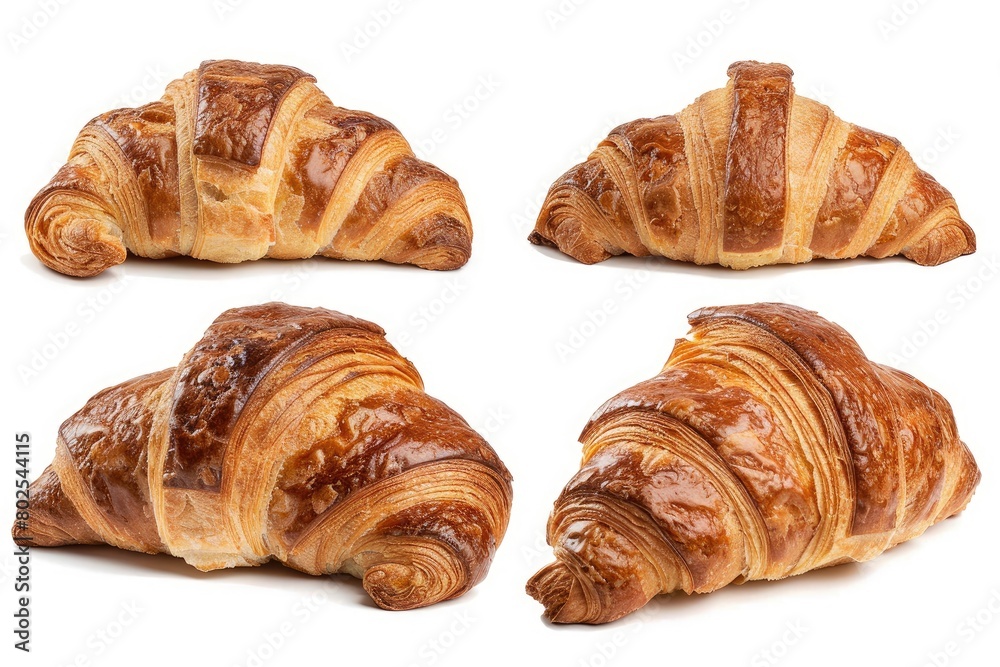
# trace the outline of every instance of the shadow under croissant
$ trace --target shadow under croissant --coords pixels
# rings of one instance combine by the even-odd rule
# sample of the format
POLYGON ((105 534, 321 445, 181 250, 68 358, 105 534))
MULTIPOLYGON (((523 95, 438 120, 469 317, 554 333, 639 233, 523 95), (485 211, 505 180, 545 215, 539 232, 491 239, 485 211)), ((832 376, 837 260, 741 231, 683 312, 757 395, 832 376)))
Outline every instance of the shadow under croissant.
MULTIPOLYGON (((627 626, 637 621, 636 614, 643 615, 642 621, 666 622, 673 617, 690 614, 693 607, 709 605, 728 605, 736 603, 752 604, 761 597, 773 598, 781 588, 788 594, 805 591, 817 596, 818 602, 825 596, 834 594, 838 587, 857 582, 866 577, 869 570, 877 561, 876 567, 891 567, 890 563, 893 558, 907 558, 913 555, 905 553, 917 549, 918 542, 908 541, 899 544, 880 554, 876 560, 863 562, 851 561, 808 571, 794 576, 773 580, 754 580, 731 584, 710 593, 686 593, 681 590, 655 595, 635 611, 608 622, 600 623, 601 627, 627 626)), ((579 631, 580 624, 556 622, 543 613, 541 620, 552 630, 568 632, 579 631)), ((950 523, 954 516, 928 528, 928 532, 942 529, 950 523)))
MULTIPOLYGON (((682 274, 744 281, 747 271, 758 277, 779 277, 789 273, 800 275, 808 271, 857 270, 858 265, 887 265, 898 271, 903 266, 910 266, 917 270, 923 270, 919 265, 901 256, 878 258, 859 256, 847 260, 823 258, 815 258, 809 261, 796 264, 774 264, 755 267, 744 270, 736 270, 717 264, 707 264, 701 265, 660 256, 638 256, 622 254, 592 265, 585 265, 589 271, 597 271, 602 268, 612 270, 641 270, 674 274, 682 274)), ((550 260, 560 261, 572 265, 581 266, 580 262, 548 245, 533 245, 532 250, 550 260)))
MULTIPOLYGON (((366 511, 345 511, 329 536, 320 532, 318 540, 303 538, 301 550, 293 550, 280 557, 274 554, 255 563, 246 561, 233 565, 213 564, 209 567, 189 560, 191 553, 175 552, 170 558, 191 576, 190 565, 195 565, 204 577, 222 571, 243 570, 246 565, 277 565, 315 581, 319 574, 344 574, 360 580, 362 588, 377 606, 387 610, 408 610, 440 603, 462 596, 485 576, 492 557, 475 559, 475 547, 465 539, 480 536, 474 520, 465 524, 472 532, 464 534, 462 528, 445 529, 445 537, 429 531, 420 535, 406 519, 407 511, 422 506, 410 502, 426 488, 428 478, 450 471, 449 481, 457 487, 470 476, 450 468, 452 461, 444 460, 416 466, 401 475, 407 477, 405 490, 393 496, 399 503, 400 511, 394 516, 396 523, 387 525, 385 518, 372 530, 358 530, 366 511), (335 570, 324 563, 339 562, 335 570), (332 561, 326 558, 332 554, 342 555, 332 561), (333 537, 351 535, 349 541, 333 537)), ((90 526, 78 517, 66 517, 76 509, 68 504, 63 484, 51 465, 32 485, 44 509, 34 514, 30 537, 20 525, 15 525, 13 532, 15 543, 28 546, 99 549, 102 559, 106 553, 90 526)), ((121 544, 122 549, 111 551, 117 561, 123 553, 151 556, 166 555, 137 545, 121 544)), ((375 494, 386 493, 387 484, 368 486, 375 494)), ((357 495, 345 502, 356 502, 372 501, 372 496, 357 495)), ((161 567, 160 571, 178 572, 175 566, 161 567)))
MULTIPOLYGON (((152 259, 130 255, 126 263, 114 266, 94 276, 83 278, 60 273, 56 275, 69 281, 85 281, 89 285, 97 286, 114 283, 124 276, 156 277, 182 279, 186 273, 192 278, 232 278, 251 273, 255 276, 270 275, 276 280, 288 275, 306 276, 323 271, 335 271, 363 265, 373 265, 378 272, 395 271, 411 275, 428 271, 412 264, 399 264, 384 260, 356 261, 319 257, 304 259, 281 259, 269 258, 232 264, 219 263, 183 256, 160 259, 152 259)), ((43 265, 29 252, 21 256, 21 263, 28 270, 48 278, 55 273, 43 265)))
MULTIPOLYGON (((113 548, 106 545, 69 545, 55 549, 45 549, 46 557, 57 561, 74 562, 73 567, 79 567, 81 560, 87 572, 120 576, 125 575, 147 577, 179 577, 196 581, 219 580, 271 589, 275 588, 300 590, 304 593, 315 590, 317 586, 328 585, 327 591, 338 595, 345 604, 356 604, 376 610, 383 610, 365 590, 362 580, 347 573, 336 573, 320 577, 292 569, 272 560, 259 566, 203 571, 193 568, 182 560, 165 553, 149 554, 113 548)), ((474 588, 459 597, 465 598, 475 597, 478 591, 474 588)), ((459 598, 440 601, 433 606, 446 605, 459 598)))

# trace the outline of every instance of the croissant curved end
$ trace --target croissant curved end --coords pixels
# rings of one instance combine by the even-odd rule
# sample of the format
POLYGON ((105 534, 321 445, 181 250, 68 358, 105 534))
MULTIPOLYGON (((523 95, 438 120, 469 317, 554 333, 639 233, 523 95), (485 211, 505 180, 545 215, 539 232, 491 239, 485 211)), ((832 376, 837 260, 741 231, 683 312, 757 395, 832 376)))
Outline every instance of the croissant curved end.
POLYGON ((32 509, 29 522, 17 520, 12 527, 11 534, 14 542, 21 546, 54 547, 66 545, 93 544, 102 543, 100 538, 80 515, 63 489, 60 479, 52 466, 48 466, 33 484, 31 489, 32 509))
POLYGON ((395 264, 412 264, 427 270, 455 270, 466 264, 471 256, 472 238, 472 227, 462 195, 456 187, 444 190, 452 199, 449 210, 434 210, 425 215, 418 215, 410 228, 396 239, 378 258, 395 264))
POLYGON ((589 265, 598 263, 610 258, 612 255, 603 250, 599 245, 582 240, 577 230, 580 229, 580 225, 563 225, 564 236, 568 239, 565 245, 552 240, 537 231, 531 233, 527 239, 534 245, 546 246, 556 248, 580 262, 589 265))
POLYGON ((580 184, 592 179, 592 171, 602 168, 599 158, 591 158, 571 168, 556 181, 549 190, 536 220, 534 229, 527 239, 533 244, 551 246, 584 264, 595 264, 610 258, 623 250, 609 244, 596 233, 592 219, 603 216, 586 197, 581 197, 580 184))
POLYGON ((974 253, 976 249, 976 237, 974 232, 968 224, 955 214, 947 218, 914 243, 901 251, 904 256, 920 265, 933 266, 941 264, 963 255, 974 253))
POLYGON ((405 610, 426 606, 458 596, 471 586, 468 575, 455 553, 440 541, 432 538, 411 537, 399 543, 380 546, 381 552, 373 552, 373 562, 367 563, 362 578, 362 586, 380 608, 390 610, 405 610))
POLYGON ((540 215, 535 229, 528 237, 528 241, 535 245, 549 246, 557 249, 584 264, 590 265, 604 261, 613 256, 589 232, 582 219, 571 211, 561 210, 554 205, 552 209, 545 208, 540 215))
POLYGON ((451 248, 437 248, 426 253, 422 256, 416 257, 412 263, 422 269, 446 271, 454 270, 462 267, 468 262, 470 255, 469 251, 464 252, 451 248))
POLYGON ((121 230, 112 216, 88 197, 72 193, 57 192, 32 203, 25 216, 25 227, 31 249, 38 259, 49 268, 64 274, 77 277, 88 277, 96 275, 108 268, 121 263, 126 259, 127 253, 121 230))
POLYGON ((528 594, 543 605, 545 618, 552 623, 565 624, 602 624, 614 621, 633 612, 646 604, 651 596, 645 593, 641 584, 635 580, 624 585, 596 587, 586 576, 579 576, 564 560, 557 560, 538 571, 528 582, 525 589, 528 594))
POLYGON ((395 610, 406 609, 419 606, 416 602, 419 598, 419 574, 411 566, 397 563, 387 563, 367 569, 363 577, 363 587, 377 604, 384 609, 395 610))
POLYGON ((587 621, 587 611, 586 598, 566 564, 556 561, 542 568, 529 580, 525 588, 526 593, 544 606, 544 617, 551 622, 560 623, 579 623, 587 621))
POLYGON ((417 242, 417 248, 409 255, 408 262, 425 269, 436 270, 452 270, 460 268, 467 263, 471 255, 472 236, 470 232, 472 223, 464 224, 460 221, 450 217, 443 220, 431 219, 420 225, 412 232, 417 242))

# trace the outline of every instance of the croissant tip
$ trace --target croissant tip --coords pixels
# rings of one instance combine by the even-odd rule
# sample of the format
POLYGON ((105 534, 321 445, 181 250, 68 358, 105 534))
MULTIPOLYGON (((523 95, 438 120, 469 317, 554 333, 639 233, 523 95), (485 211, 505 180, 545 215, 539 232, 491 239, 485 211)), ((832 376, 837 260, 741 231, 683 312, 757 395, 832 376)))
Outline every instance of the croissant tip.
POLYGON ((418 566, 396 562, 384 562, 368 568, 362 578, 363 588, 380 608, 391 611, 402 611, 431 605, 456 596, 465 590, 462 582, 449 581, 449 577, 431 576, 429 572, 418 566))
POLYGON ((380 608, 394 611, 411 609, 430 605, 459 596, 471 587, 476 581, 470 579, 468 568, 460 561, 452 547, 435 538, 416 538, 375 549, 375 544, 367 545, 376 559, 365 567, 362 577, 363 588, 380 608))
POLYGON ((962 219, 958 217, 957 221, 959 229, 965 240, 965 246, 960 255, 966 255, 975 253, 977 249, 977 238, 973 229, 962 219))
POLYGON ((456 270, 464 266, 469 260, 471 252, 454 251, 450 248, 442 248, 428 256, 408 262, 422 269, 437 271, 451 271, 456 270))
POLYGON ((66 275, 83 278, 95 276, 107 269, 125 261, 127 254, 125 246, 118 237, 105 231, 103 224, 97 220, 75 219, 62 224, 48 225, 48 234, 41 236, 32 234, 29 227, 29 244, 33 253, 47 268, 66 275))
POLYGON ((52 263, 42 260, 47 267, 59 273, 69 276, 79 278, 88 278, 98 275, 107 269, 124 262, 126 253, 122 252, 120 258, 116 255, 109 258, 98 258, 94 257, 89 259, 86 264, 52 263))
POLYGON ((11 531, 12 540, 15 545, 25 547, 55 547, 79 544, 95 544, 101 542, 94 536, 88 536, 73 532, 70 528, 51 524, 43 517, 32 516, 32 525, 30 529, 20 526, 18 521, 13 525, 11 531))
POLYGON ((528 237, 528 241, 535 245, 555 248, 564 254, 585 265, 593 265, 609 259, 612 255, 599 246, 583 243, 563 243, 555 241, 537 231, 533 231, 528 237))
POLYGON ((434 270, 449 271, 458 269, 467 264, 471 256, 471 248, 465 249, 456 249, 451 252, 445 252, 440 260, 433 266, 429 265, 422 267, 434 270))
POLYGON ((958 216, 947 218, 915 243, 902 251, 903 256, 922 266, 936 266, 965 255, 973 254, 977 249, 977 241, 975 233, 967 223, 958 216))
POLYGON ((544 606, 543 617, 550 622, 562 624, 585 623, 590 622, 586 615, 587 609, 583 596, 580 592, 572 573, 563 563, 556 561, 541 569, 527 582, 525 589, 527 594, 544 606))
POLYGON ((20 527, 19 523, 15 522, 12 526, 11 531, 12 541, 18 546, 30 546, 32 541, 31 537, 27 535, 24 528, 20 527))
POLYGON ((449 215, 431 215, 408 231, 382 258, 393 263, 409 263, 424 269, 445 271, 459 269, 470 260, 472 249, 472 226, 464 207, 461 214, 449 215))
POLYGON ((418 602, 418 587, 415 580, 418 574, 411 567, 395 563, 386 563, 366 570, 363 579, 363 587, 376 604, 383 609, 392 610, 402 610, 421 606, 418 602))
POLYGON ((536 230, 531 232, 527 238, 529 242, 535 245, 542 245, 551 247, 555 247, 555 243, 554 243, 536 230))
POLYGON ((553 571, 558 564, 552 563, 539 571, 529 579, 525 586, 525 592, 544 607, 543 615, 545 619, 551 621, 565 603, 567 590, 549 581, 553 576, 553 571))
MULTIPOLYGON (((541 209, 534 228, 528 237, 528 241, 535 245, 552 247, 581 263, 589 265, 599 263, 613 256, 606 245, 590 223, 585 212, 577 209, 572 202, 579 192, 573 188, 562 187, 558 181, 550 190, 541 209)), ((572 174, 589 164, 589 160, 572 168, 560 180, 565 180, 572 174)))

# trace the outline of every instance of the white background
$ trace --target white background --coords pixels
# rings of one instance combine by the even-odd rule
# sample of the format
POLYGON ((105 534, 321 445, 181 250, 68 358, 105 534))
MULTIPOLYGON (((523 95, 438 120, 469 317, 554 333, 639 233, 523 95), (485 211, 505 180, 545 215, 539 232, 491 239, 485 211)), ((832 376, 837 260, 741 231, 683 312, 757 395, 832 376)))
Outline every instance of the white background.
POLYGON ((274 299, 336 309, 380 323, 424 375, 428 392, 450 404, 486 435, 515 475, 515 502, 509 531, 486 582, 456 601, 402 614, 377 610, 354 579, 339 577, 329 583, 276 566, 203 574, 170 557, 136 555, 103 546, 32 552, 32 654, 12 650, 13 560, 4 548, 0 633, 5 661, 36 665, 170 663, 242 665, 286 622, 291 634, 264 664, 505 665, 517 660, 554 665, 696 664, 923 665, 953 641, 954 656, 937 655, 938 664, 994 665, 1000 642, 1000 581, 997 563, 998 450, 996 439, 997 232, 997 10, 991 3, 929 2, 634 2, 595 0, 581 4, 546 2, 404 1, 386 26, 350 59, 343 49, 388 0, 337 3, 249 0, 146 3, 70 0, 45 19, 36 0, 7 0, 2 11, 4 81, 0 264, 4 294, 3 416, 5 507, 13 501, 13 433, 31 432, 33 476, 50 461, 57 426, 99 389, 139 374, 174 365, 222 309, 274 299), (550 627, 540 620, 541 607, 522 592, 525 580, 549 559, 542 532, 553 500, 579 463, 577 436, 592 411, 613 393, 655 374, 687 326, 685 315, 698 306, 782 299, 815 309, 850 330, 873 359, 900 364, 951 399, 961 433, 983 469, 983 481, 967 512, 868 564, 843 566, 781 582, 747 584, 704 596, 657 598, 646 615, 603 627, 550 627), (96 278, 76 281, 44 269, 30 253, 22 231, 23 212, 32 195, 51 177, 86 120, 110 108, 156 100, 169 80, 213 57, 293 64, 313 73, 334 102, 389 118, 431 160, 460 180, 476 231, 472 261, 457 273, 323 260, 219 266, 188 260, 155 262, 132 259, 96 278), (524 241, 548 185, 620 121, 678 111, 702 92, 724 85, 727 65, 743 58, 791 64, 798 92, 825 100, 843 118, 895 136, 955 195, 964 216, 978 232, 979 253, 932 269, 900 259, 821 262, 740 272, 624 257, 588 268, 524 241), (18 369, 70 324, 79 330, 36 376, 23 379, 18 369), (95 633, 111 630, 128 602, 140 606, 137 619, 108 645, 95 633), (295 607, 318 592, 325 599, 307 619, 295 607), (590 335, 568 356, 558 348, 582 328, 590 335), (613 311, 599 327, 583 326, 608 299, 613 311), (693 40, 704 44, 687 64, 676 61, 693 40), (977 630, 964 619, 977 614, 988 622, 977 630), (450 108, 463 102, 473 109, 463 118, 450 108), (945 323, 926 327, 936 313, 945 323))

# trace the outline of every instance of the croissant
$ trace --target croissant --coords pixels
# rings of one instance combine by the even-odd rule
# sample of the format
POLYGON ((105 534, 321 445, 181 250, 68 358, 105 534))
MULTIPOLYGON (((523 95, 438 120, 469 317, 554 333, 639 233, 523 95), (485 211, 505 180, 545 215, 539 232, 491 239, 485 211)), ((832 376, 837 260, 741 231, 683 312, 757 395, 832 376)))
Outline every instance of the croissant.
POLYGON ((817 257, 830 259, 902 255, 922 265, 936 265, 975 251, 975 233, 961 218, 951 194, 917 166, 896 139, 841 121, 826 105, 795 94, 789 67, 748 61, 731 64, 727 87, 706 93, 679 114, 635 121, 616 127, 583 164, 576 165, 550 187, 529 241, 550 245, 588 265, 624 253, 640 256, 654 255, 701 264, 720 264, 737 270, 778 263, 803 263, 817 257))
POLYGON ((232 309, 219 316, 176 368, 138 377, 98 393, 60 427, 54 462, 29 486, 30 518, 12 528, 16 543, 37 546, 103 543, 140 552, 174 554, 201 570, 257 565, 272 559, 309 574, 346 573, 362 579, 365 590, 380 607, 396 610, 420 607, 461 595, 484 577, 507 526, 511 502, 511 476, 494 451, 455 411, 424 393, 420 374, 385 339, 381 327, 330 310, 273 304, 232 309))
POLYGON ((469 259, 472 231, 465 200, 454 179, 417 157, 394 125, 374 115, 335 106, 318 88, 313 77, 293 67, 226 61, 209 61, 168 85, 162 100, 137 108, 113 110, 94 119, 78 135, 66 164, 34 198, 25 214, 25 227, 32 251, 47 267, 72 276, 91 276, 125 260, 127 250, 139 256, 155 259, 181 255, 230 264, 267 257, 283 259, 325 257, 410 263, 428 269, 457 269, 469 259))
POLYGON ((548 524, 547 538, 558 560, 540 570, 528 583, 526 591, 544 605, 546 618, 559 623, 605 623, 643 607, 654 595, 677 591, 704 593, 747 580, 778 579, 849 561, 866 561, 965 508, 981 476, 972 455, 958 436, 950 406, 942 396, 906 373, 869 361, 847 331, 811 312, 782 303, 704 308, 689 315, 693 331, 678 342, 660 374, 617 395, 600 408, 580 435, 584 453, 581 469, 560 494, 548 524))

